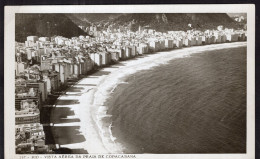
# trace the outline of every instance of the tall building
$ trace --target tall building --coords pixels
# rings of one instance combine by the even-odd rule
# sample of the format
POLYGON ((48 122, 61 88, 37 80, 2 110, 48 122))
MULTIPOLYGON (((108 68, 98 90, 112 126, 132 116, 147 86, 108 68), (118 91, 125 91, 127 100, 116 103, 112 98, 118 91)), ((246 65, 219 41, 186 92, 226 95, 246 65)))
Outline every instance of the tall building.
POLYGON ((42 55, 41 57, 40 66, 40 70, 42 71, 46 70, 50 70, 52 67, 52 62, 51 64, 52 60, 47 57, 46 55, 42 55))
POLYGON ((47 92, 47 85, 45 81, 28 81, 28 83, 26 84, 28 88, 35 88, 39 90, 41 94, 41 97, 43 102, 46 101, 48 93, 47 92))
POLYGON ((31 41, 35 43, 37 40, 38 42, 38 37, 36 36, 28 36, 27 39, 27 41, 31 41))

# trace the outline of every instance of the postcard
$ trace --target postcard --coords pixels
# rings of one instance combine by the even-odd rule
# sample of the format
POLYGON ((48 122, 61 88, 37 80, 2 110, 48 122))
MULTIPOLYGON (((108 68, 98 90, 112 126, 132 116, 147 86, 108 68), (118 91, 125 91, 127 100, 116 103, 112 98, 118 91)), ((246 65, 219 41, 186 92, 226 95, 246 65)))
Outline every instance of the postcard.
POLYGON ((182 159, 186 158, 213 159, 254 159, 255 152, 255 6, 250 4, 200 5, 78 5, 26 6, 5 6, 4 34, 5 92, 5 157, 15 159, 76 158, 162 158, 166 159, 171 158, 182 159))

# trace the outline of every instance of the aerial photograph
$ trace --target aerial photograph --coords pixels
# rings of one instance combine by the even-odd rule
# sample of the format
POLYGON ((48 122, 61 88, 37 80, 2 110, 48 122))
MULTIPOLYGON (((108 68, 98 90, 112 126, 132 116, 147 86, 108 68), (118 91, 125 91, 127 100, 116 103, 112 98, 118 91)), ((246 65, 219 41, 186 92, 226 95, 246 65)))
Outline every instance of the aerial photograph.
POLYGON ((124 155, 137 154, 245 154, 247 149, 247 13, 15 13, 15 50, 11 50, 15 55, 15 100, 15 115, 15 154, 120 154, 124 155))

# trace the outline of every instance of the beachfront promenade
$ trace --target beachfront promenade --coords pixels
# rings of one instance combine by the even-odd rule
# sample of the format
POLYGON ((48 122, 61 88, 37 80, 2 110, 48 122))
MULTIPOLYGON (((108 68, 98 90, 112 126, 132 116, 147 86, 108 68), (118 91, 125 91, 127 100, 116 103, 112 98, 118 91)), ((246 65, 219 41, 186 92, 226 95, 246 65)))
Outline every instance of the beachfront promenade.
POLYGON ((221 49, 240 47, 246 46, 247 42, 236 42, 234 43, 228 43, 199 46, 160 52, 153 54, 149 54, 131 59, 127 61, 122 61, 116 64, 101 69, 97 72, 83 78, 67 89, 64 94, 59 97, 51 111, 50 120, 51 130, 55 143, 61 148, 67 149, 73 153, 120 153, 122 148, 114 145, 117 144, 111 139, 111 135, 108 131, 109 129, 107 125, 102 125, 102 123, 98 122, 99 110, 100 107, 105 107, 104 103, 118 83, 122 82, 122 78, 139 71, 151 68, 168 62, 176 58, 182 58, 200 52, 221 49))

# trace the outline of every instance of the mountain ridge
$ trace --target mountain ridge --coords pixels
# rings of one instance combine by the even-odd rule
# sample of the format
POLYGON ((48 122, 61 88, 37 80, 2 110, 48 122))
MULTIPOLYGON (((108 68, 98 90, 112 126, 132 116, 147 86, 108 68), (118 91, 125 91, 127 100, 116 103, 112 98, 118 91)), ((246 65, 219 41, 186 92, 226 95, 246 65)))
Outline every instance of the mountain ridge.
POLYGON ((143 27, 148 25, 151 29, 155 29, 159 31, 180 30, 185 30, 192 29, 187 24, 192 24, 195 28, 202 29, 216 29, 217 25, 222 25, 225 27, 229 27, 236 28, 237 26, 236 22, 226 13, 106 13, 108 14, 100 13, 96 13, 92 14, 88 13, 81 13, 77 15, 78 19, 83 21, 87 21, 95 25, 100 24, 104 29, 104 26, 112 25, 119 26, 119 25, 124 26, 128 26, 133 29, 133 32, 137 30, 139 26, 143 27))
POLYGON ((63 36, 69 38, 76 36, 83 35, 88 35, 85 31, 79 28, 80 24, 81 25, 88 27, 92 25, 98 26, 98 29, 106 29, 109 25, 113 25, 116 29, 120 26, 127 27, 133 31, 137 31, 140 26, 144 28, 154 29, 158 31, 164 32, 173 30, 174 31, 181 30, 185 31, 193 28, 201 30, 210 29, 216 29, 218 25, 222 25, 229 28, 235 28, 235 29, 240 27, 228 14, 224 13, 57 13, 53 14, 45 13, 47 14, 39 13, 32 14, 26 13, 21 14, 16 14, 15 23, 15 37, 16 41, 20 42, 24 42, 27 36, 33 35, 40 36, 51 36, 58 35, 63 36), (190 23, 192 27, 189 26, 190 23))
POLYGON ((25 13, 21 14, 16 14, 15 17, 15 40, 19 42, 23 42, 25 41, 27 36, 33 35, 38 36, 51 36, 58 35, 70 38, 74 36, 84 35, 88 35, 82 30, 64 14, 60 13, 54 14, 33 14, 29 13, 23 14, 25 13))

